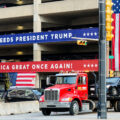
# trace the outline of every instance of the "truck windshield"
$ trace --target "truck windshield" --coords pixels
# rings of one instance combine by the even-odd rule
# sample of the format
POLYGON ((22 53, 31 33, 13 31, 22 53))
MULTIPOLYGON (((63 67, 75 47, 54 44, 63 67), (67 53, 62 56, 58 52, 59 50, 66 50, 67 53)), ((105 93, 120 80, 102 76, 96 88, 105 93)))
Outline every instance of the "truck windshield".
POLYGON ((118 80, 118 78, 107 78, 106 80, 106 84, 112 84, 117 82, 118 80))
POLYGON ((56 84, 75 84, 76 82, 76 76, 57 76, 56 80, 56 84))

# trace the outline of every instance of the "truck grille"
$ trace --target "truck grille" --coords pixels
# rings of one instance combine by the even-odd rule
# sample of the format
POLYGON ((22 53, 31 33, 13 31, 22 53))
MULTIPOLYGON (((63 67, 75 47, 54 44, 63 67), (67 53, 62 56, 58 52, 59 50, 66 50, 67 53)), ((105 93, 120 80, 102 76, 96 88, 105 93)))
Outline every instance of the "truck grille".
POLYGON ((58 101, 59 99, 59 91, 58 90, 54 90, 50 89, 51 90, 45 90, 45 101, 58 101))

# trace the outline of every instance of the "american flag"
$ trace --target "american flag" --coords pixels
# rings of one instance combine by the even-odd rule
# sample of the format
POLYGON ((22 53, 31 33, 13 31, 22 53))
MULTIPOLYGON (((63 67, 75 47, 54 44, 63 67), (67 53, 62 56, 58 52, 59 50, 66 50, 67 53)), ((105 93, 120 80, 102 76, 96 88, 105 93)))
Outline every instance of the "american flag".
POLYGON ((112 40, 112 52, 114 57, 113 62, 113 70, 118 71, 120 71, 120 0, 112 0, 113 4, 113 8, 112 6, 113 12, 113 16, 112 14, 113 20, 114 20, 112 24, 114 28, 113 31, 114 36, 112 40))
MULTIPOLYGON (((14 79, 15 84, 12 86, 10 87, 20 87, 18 88, 23 87, 33 87, 31 88, 35 87, 35 83, 36 73, 17 73, 16 75, 14 74, 13 73, 14 79)), ((13 84, 13 78, 12 76, 11 81, 13 84)))

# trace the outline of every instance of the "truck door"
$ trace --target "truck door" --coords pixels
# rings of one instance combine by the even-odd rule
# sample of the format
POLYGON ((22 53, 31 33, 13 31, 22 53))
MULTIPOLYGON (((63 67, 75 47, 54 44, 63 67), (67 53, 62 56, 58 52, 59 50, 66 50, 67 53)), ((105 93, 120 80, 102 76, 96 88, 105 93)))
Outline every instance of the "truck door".
POLYGON ((79 76, 78 79, 78 83, 77 87, 78 93, 80 96, 82 100, 87 100, 88 98, 88 81, 86 76, 79 76))

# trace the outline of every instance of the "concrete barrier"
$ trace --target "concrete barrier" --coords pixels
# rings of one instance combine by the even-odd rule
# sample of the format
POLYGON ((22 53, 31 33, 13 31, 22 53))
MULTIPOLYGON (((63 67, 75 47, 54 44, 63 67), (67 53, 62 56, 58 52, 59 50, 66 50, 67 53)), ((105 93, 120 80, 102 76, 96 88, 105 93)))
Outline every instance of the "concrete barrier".
POLYGON ((16 102, 8 103, 0 102, 0 115, 5 115, 16 114, 25 113, 34 112, 38 112, 39 110, 39 102, 37 101, 26 101, 24 102, 16 102))

